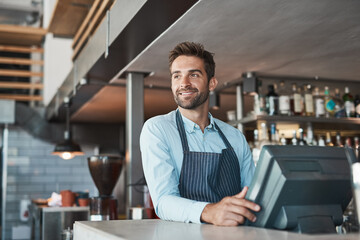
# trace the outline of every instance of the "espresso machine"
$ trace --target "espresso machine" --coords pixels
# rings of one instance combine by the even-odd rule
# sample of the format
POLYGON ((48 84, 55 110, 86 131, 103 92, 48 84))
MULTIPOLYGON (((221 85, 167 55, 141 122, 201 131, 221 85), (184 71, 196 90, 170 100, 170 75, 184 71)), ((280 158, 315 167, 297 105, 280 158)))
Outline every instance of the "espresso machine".
POLYGON ((88 164, 91 175, 94 182, 99 192, 99 196, 90 198, 90 221, 117 220, 117 201, 112 195, 113 190, 116 184, 121 172, 124 160, 124 158, 120 156, 114 155, 99 155, 95 156, 88 157, 88 164))

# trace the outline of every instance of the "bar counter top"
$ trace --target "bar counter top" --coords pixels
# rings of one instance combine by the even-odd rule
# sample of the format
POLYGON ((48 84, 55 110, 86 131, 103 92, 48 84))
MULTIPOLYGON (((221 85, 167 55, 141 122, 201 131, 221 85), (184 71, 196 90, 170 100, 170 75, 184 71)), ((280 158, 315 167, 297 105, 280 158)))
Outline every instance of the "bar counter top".
POLYGON ((328 234, 314 235, 300 234, 283 231, 243 226, 233 227, 221 227, 208 224, 192 224, 159 220, 114 220, 110 221, 87 221, 75 222, 74 227, 74 240, 142 240, 146 239, 157 240, 233 240, 245 239, 248 240, 285 240, 289 239, 296 240, 337 240, 341 239, 345 240, 360 240, 360 234, 356 233, 343 235, 335 234, 328 234))

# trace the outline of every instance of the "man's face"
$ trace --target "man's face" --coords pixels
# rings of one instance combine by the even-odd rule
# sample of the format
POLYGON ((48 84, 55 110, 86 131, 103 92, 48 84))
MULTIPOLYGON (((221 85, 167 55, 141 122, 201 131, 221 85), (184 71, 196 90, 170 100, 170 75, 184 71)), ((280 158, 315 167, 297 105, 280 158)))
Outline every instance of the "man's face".
POLYGON ((208 83, 207 75, 204 66, 203 60, 197 57, 193 56, 189 56, 181 55, 174 60, 171 66, 171 86, 175 101, 181 108, 188 109, 194 109, 200 106, 206 102, 209 96, 209 92, 215 89, 217 82, 215 78, 212 78, 208 83))

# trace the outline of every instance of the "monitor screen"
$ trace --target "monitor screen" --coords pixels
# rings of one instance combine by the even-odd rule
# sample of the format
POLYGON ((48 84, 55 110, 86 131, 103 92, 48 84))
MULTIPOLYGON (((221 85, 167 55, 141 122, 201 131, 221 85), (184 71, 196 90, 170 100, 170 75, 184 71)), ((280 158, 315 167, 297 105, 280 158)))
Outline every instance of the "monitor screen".
POLYGON ((349 165, 344 148, 336 147, 298 146, 263 146, 253 180, 246 195, 246 199, 250 200, 262 206, 261 212, 255 213, 258 220, 254 223, 247 222, 248 225, 262 227, 294 231, 302 233, 325 233, 336 232, 335 226, 340 225, 343 220, 343 213, 352 198, 352 192, 350 179, 350 170, 349 165))

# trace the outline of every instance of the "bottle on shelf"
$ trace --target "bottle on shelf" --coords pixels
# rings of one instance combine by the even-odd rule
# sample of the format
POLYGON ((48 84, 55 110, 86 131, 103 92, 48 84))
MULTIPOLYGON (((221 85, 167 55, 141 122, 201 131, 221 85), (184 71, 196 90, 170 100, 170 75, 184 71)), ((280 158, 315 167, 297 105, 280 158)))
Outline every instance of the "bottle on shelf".
POLYGON ((351 138, 349 137, 347 137, 345 141, 345 147, 347 147, 351 148, 352 146, 351 138))
POLYGON ((303 145, 307 145, 305 140, 304 139, 304 130, 301 128, 299 128, 298 132, 299 130, 299 138, 298 145, 305 146, 303 145))
POLYGON ((307 137, 306 139, 307 145, 317 145, 315 144, 314 143, 314 137, 312 124, 309 121, 307 124, 307 137))
POLYGON ((293 138, 291 140, 292 145, 298 145, 297 133, 296 130, 293 130, 293 138))
POLYGON ((256 165, 259 159, 260 153, 260 146, 259 137, 259 133, 258 129, 255 129, 254 132, 254 142, 253 146, 252 151, 253 160, 255 164, 256 165))
POLYGON ((306 84, 308 85, 304 85, 304 92, 305 110, 305 115, 308 116, 314 116, 314 104, 312 92, 312 88, 311 84, 306 84))
POLYGON ((346 117, 345 109, 344 106, 343 101, 341 97, 340 92, 338 88, 335 88, 335 90, 334 94, 333 99, 335 103, 334 111, 334 115, 337 119, 338 118, 346 117))
POLYGON ((317 117, 321 117, 325 116, 325 109, 324 98, 320 96, 319 88, 317 86, 314 91, 315 115, 317 117))
POLYGON ((358 94, 355 96, 354 102, 355 108, 355 116, 356 118, 360 118, 360 98, 358 94))
POLYGON ((303 103, 301 93, 301 88, 297 88, 297 87, 296 83, 293 83, 292 86, 292 95, 290 99, 290 104, 291 114, 294 115, 298 115, 296 116, 302 115, 303 111, 303 103))
POLYGON ((331 136, 330 132, 327 132, 326 135, 326 146, 334 146, 333 142, 332 144, 331 136))
POLYGON ((346 85, 345 90, 345 92, 343 96, 344 105, 345 109, 346 117, 354 117, 355 115, 355 108, 353 96, 351 95, 348 87, 346 85))
POLYGON ((359 161, 360 160, 359 157, 360 146, 359 143, 359 137, 355 136, 357 137, 354 137, 354 146, 356 157, 359 161))
POLYGON ((325 141, 323 137, 323 136, 320 135, 318 139, 318 146, 327 146, 325 145, 325 141))
POLYGON ((279 94, 279 114, 282 115, 290 115, 290 97, 287 92, 285 88, 285 84, 284 81, 281 81, 280 84, 280 88, 278 92, 279 94))
POLYGON ((274 123, 273 122, 270 126, 271 140, 271 144, 274 145, 278 145, 279 140, 278 140, 276 128, 276 124, 274 123))
POLYGON ((336 105, 334 100, 330 97, 330 94, 328 86, 325 86, 324 91, 324 101, 325 111, 326 109, 325 115, 326 117, 330 117, 334 116, 335 109, 335 105, 336 105))
POLYGON ((335 145, 339 147, 343 147, 345 145, 342 144, 341 137, 340 133, 338 133, 340 132, 336 133, 336 141, 335 145))
POLYGON ((266 108, 266 99, 263 93, 262 88, 262 83, 263 82, 259 81, 258 86, 258 92, 254 97, 254 111, 256 115, 267 115, 266 108))
POLYGON ((287 141, 284 134, 282 132, 280 140, 280 145, 287 145, 287 141))
POLYGON ((275 91, 274 85, 268 85, 268 92, 266 96, 266 107, 268 115, 272 116, 278 114, 278 95, 275 91))

